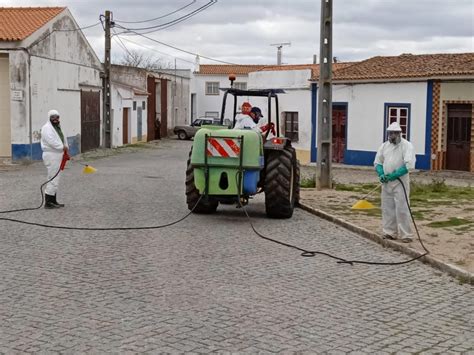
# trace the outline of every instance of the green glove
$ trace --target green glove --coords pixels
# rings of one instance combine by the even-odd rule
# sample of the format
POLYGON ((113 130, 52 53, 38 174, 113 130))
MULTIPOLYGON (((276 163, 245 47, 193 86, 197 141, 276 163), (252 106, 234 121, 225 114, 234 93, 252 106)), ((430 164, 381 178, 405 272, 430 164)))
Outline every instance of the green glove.
POLYGON ((377 164, 376 167, 376 171, 379 177, 379 181, 382 183, 384 183, 388 182, 387 176, 384 173, 383 166, 381 164, 377 164))
POLYGON ((402 176, 408 173, 408 170, 404 164, 403 166, 394 171, 386 176, 388 180, 389 181, 393 181, 402 176))

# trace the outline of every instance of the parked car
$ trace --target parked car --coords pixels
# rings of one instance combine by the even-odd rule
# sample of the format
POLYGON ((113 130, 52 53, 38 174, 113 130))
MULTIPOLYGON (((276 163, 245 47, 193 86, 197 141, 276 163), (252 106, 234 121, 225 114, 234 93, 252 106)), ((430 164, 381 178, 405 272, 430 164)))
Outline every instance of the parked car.
MULTIPOLYGON (((175 126, 173 132, 177 135, 180 140, 184 140, 193 138, 197 131, 204 125, 220 125, 220 119, 206 117, 202 117, 194 120, 191 125, 181 125, 175 126)), ((224 125, 229 126, 230 128, 231 123, 230 119, 224 119, 224 125)))

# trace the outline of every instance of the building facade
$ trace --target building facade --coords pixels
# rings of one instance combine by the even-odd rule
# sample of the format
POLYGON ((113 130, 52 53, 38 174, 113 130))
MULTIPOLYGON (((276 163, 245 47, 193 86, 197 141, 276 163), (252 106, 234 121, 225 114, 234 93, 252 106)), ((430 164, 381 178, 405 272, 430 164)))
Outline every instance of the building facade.
POLYGON ((52 7, 50 8, 0 8, 0 156, 9 157, 15 161, 25 159, 41 159, 40 134, 42 125, 48 120, 47 112, 53 108, 61 113, 61 123, 69 144, 71 154, 77 154, 86 148, 91 149, 101 144, 101 94, 102 80, 100 76, 102 65, 67 8, 52 7))

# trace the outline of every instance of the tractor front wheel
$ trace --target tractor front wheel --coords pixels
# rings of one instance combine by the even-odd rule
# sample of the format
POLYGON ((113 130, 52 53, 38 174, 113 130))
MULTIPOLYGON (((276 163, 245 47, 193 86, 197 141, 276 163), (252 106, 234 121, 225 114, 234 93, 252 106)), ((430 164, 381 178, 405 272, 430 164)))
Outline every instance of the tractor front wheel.
POLYGON ((209 214, 215 212, 218 206, 218 202, 210 200, 206 202, 204 196, 199 200, 201 196, 198 189, 196 187, 194 181, 194 168, 191 164, 191 151, 187 162, 186 179, 186 200, 189 210, 191 210, 195 213, 204 214, 209 214))
POLYGON ((265 204, 267 216, 271 218, 291 218, 295 206, 298 202, 299 194, 299 166, 296 157, 295 149, 289 146, 281 151, 269 151, 268 154, 265 169, 265 204))

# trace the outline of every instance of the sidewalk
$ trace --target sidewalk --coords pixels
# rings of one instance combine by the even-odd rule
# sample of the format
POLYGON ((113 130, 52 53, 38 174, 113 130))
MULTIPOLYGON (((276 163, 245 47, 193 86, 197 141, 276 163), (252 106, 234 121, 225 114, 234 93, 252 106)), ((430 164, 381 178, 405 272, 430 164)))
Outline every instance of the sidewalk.
MULTIPOLYGON (((331 221, 382 245, 399 251, 411 257, 421 256, 423 250, 415 236, 415 242, 408 244, 382 239, 380 226, 381 222, 380 200, 377 192, 370 199, 377 208, 369 211, 356 211, 349 209, 360 197, 360 192, 355 191, 325 190, 319 191, 313 188, 301 188, 301 207, 309 212, 331 221)), ((420 231, 420 236, 430 253, 421 260, 457 278, 462 282, 474 283, 474 233, 472 228, 447 230, 440 228, 435 229, 428 227, 434 221, 426 218, 428 207, 426 210, 418 209, 426 215, 414 211, 415 220, 420 231)), ((359 167, 336 165, 333 168, 333 181, 338 184, 349 184, 349 186, 359 186, 363 184, 378 184, 377 176, 371 167, 359 167)), ((450 171, 434 172, 419 171, 411 174, 412 181, 429 184, 435 181, 444 181, 445 185, 468 188, 474 185, 474 174, 466 172, 454 172, 450 171)), ((438 206, 435 201, 429 206, 430 216, 437 215, 436 221, 449 218, 450 216, 471 219, 474 206, 472 200, 467 202, 463 201, 458 204, 438 206)), ((301 171, 302 180, 313 178, 316 170, 315 166, 302 166, 301 171)))

